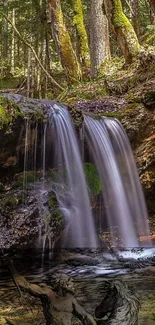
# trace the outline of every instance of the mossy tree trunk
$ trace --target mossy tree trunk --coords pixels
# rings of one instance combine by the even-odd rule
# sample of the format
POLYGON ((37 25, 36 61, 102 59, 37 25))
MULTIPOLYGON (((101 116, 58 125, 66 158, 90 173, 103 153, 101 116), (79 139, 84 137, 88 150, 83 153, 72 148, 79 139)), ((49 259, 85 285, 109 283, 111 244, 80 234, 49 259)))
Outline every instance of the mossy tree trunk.
POLYGON ((89 29, 90 49, 91 71, 91 77, 95 77, 101 65, 105 60, 110 58, 110 51, 109 38, 108 21, 106 15, 104 14, 102 4, 103 6, 103 0, 89 0, 88 13, 89 29))
POLYGON ((83 66, 87 66, 88 64, 89 52, 88 39, 86 30, 84 22, 83 11, 82 3, 81 0, 72 0, 73 7, 74 13, 73 23, 76 28, 77 35, 78 41, 78 53, 80 61, 83 66))
POLYGON ((121 0, 104 0, 104 4, 107 17, 110 21, 112 25, 114 31, 116 35, 123 55, 127 64, 129 64, 133 62, 137 54, 139 53, 140 47, 136 34, 133 27, 128 19, 123 12, 121 0))
POLYGON ((51 16, 51 24, 53 37, 55 41, 56 46, 60 59, 62 66, 63 67, 69 82, 73 82, 78 80, 81 76, 81 70, 75 53, 73 49, 70 37, 65 24, 61 6, 60 0, 48 0, 51 16))
POLYGON ((130 2, 132 10, 132 21, 134 29, 139 40, 140 36, 140 11, 139 0, 130 0, 130 2))

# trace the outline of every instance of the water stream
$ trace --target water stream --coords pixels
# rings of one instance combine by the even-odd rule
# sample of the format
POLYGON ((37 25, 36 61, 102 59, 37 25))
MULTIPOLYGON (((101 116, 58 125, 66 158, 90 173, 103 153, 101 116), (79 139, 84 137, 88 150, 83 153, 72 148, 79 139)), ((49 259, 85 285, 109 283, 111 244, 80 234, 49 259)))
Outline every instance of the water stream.
POLYGON ((103 197, 112 241, 115 246, 120 245, 124 247, 138 247, 139 245, 138 239, 139 235, 149 235, 149 229, 147 221, 148 217, 144 199, 136 167, 130 145, 124 130, 120 123, 116 119, 102 118, 100 120, 94 119, 88 116, 85 116, 85 132, 87 141, 99 173, 102 184, 103 197))
POLYGON ((59 203, 60 208, 64 215, 67 220, 68 225, 63 240, 63 247, 97 247, 97 240, 94 225, 90 202, 85 178, 81 159, 77 140, 72 122, 68 112, 66 108, 55 105, 54 104, 54 108, 52 118, 54 121, 54 128, 56 133, 55 148, 55 152, 56 164, 58 167, 59 174, 59 178, 58 182, 64 186, 64 190, 69 192, 71 198, 68 207, 68 201, 64 200, 59 201, 59 196, 57 196, 59 203))

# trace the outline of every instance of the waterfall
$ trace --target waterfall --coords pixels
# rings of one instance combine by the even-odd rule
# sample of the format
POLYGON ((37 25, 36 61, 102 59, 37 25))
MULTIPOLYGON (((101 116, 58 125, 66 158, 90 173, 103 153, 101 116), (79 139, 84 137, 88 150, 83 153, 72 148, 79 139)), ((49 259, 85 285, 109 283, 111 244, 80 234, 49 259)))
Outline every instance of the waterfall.
POLYGON ((77 140, 71 119, 67 109, 59 105, 54 104, 52 109, 53 111, 51 118, 54 124, 54 129, 56 134, 55 145, 55 152, 56 166, 58 166, 58 173, 59 177, 58 181, 59 187, 56 183, 56 193, 60 208, 68 224, 63 237, 63 247, 78 247, 85 248, 90 247, 94 248, 97 247, 97 242, 93 219, 88 192, 81 159, 77 140), (66 199, 66 192, 70 199, 66 199))
POLYGON ((130 145, 126 134, 120 122, 115 119, 106 118, 102 118, 99 120, 86 116, 84 117, 85 126, 85 135, 101 179, 103 190, 103 196, 105 207, 107 217, 112 241, 114 245, 117 245, 119 241, 123 247, 135 247, 139 246, 138 236, 143 235, 149 235, 148 218, 145 202, 134 159, 130 145))
MULTIPOLYGON (((78 142, 72 122, 68 110, 58 103, 48 100, 40 100, 39 105, 43 106, 43 111, 45 115, 45 120, 42 129, 41 147, 40 144, 40 133, 38 133, 38 122, 31 125, 29 118, 26 118, 25 151, 24 164, 24 173, 23 191, 27 185, 28 171, 34 168, 34 175, 39 165, 42 169, 42 186, 38 193, 38 204, 40 212, 44 214, 46 207, 42 198, 50 189, 56 195, 59 207, 66 222, 65 228, 62 234, 61 247, 68 248, 94 248, 98 247, 98 243, 86 181, 83 169, 83 162, 88 155, 84 151, 85 146, 84 142, 86 138, 90 150, 92 159, 96 166, 102 185, 102 194, 98 198, 102 203, 98 202, 98 219, 96 224, 104 230, 103 226, 108 225, 107 235, 111 234, 111 243, 116 246, 129 247, 139 247, 140 237, 148 239, 150 235, 148 221, 148 216, 143 193, 134 159, 128 138, 120 122, 116 119, 103 117, 99 119, 94 119, 88 116, 84 116, 84 124, 82 129, 79 133, 79 142, 81 145, 81 156, 79 148, 78 142), (53 168, 56 177, 49 179, 48 169, 53 168), (41 165, 37 158, 41 150, 41 165)), ((49 246, 53 247, 50 241, 50 229, 46 224, 46 228, 43 246, 45 246, 48 237, 49 246)), ((23 203, 26 203, 25 194, 23 194, 23 203)), ((146 242, 151 245, 149 241, 146 242)))

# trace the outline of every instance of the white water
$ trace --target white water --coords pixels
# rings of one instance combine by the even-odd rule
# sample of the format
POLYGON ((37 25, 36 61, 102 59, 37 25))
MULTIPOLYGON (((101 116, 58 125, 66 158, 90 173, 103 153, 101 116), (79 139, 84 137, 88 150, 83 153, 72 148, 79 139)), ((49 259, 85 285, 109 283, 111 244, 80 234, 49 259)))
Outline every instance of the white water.
POLYGON ((57 197, 59 204, 59 206, 66 219, 67 227, 64 233, 62 245, 64 247, 80 247, 84 248, 89 247, 97 247, 97 242, 93 219, 86 183, 84 175, 82 163, 75 133, 71 119, 66 108, 59 106, 55 104, 53 110, 52 119, 54 122, 54 128, 56 133, 55 148, 56 166, 58 166, 59 174, 59 179, 58 181, 61 185, 61 192, 64 192, 61 198, 57 191, 57 197), (64 197, 66 192, 68 192, 70 197, 69 201, 64 197))
POLYGON ((124 184, 124 190, 125 190, 132 217, 133 222, 136 222, 136 228, 138 228, 138 231, 141 236, 149 236, 148 214, 145 202, 144 196, 140 182, 138 172, 135 161, 129 141, 127 136, 120 122, 116 119, 107 119, 103 119, 108 129, 111 139, 113 147, 116 157, 118 157, 117 162, 118 167, 124 184))
POLYGON ((86 138, 99 173, 103 188, 103 195, 109 227, 111 234, 111 239, 114 245, 120 244, 124 247, 138 247, 139 243, 138 239, 139 235, 144 235, 148 236, 149 230, 147 220, 148 217, 144 199, 133 156, 128 139, 121 125, 116 119, 114 120, 106 118, 98 120, 85 116, 85 122, 86 138))

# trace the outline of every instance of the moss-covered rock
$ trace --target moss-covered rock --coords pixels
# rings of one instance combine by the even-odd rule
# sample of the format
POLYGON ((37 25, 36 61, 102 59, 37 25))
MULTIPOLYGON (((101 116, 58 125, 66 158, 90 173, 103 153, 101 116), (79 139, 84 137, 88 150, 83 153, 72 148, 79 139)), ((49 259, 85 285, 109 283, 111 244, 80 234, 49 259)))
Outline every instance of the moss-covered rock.
POLYGON ((53 195, 49 195, 48 202, 49 212, 50 210, 51 215, 51 219, 50 221, 52 222, 52 226, 56 227, 55 228, 56 231, 56 228, 60 233, 60 229, 58 230, 58 227, 62 227, 64 222, 61 211, 60 211, 57 200, 53 192, 53 195))
POLYGON ((88 188, 90 196, 97 195, 101 192, 102 188, 102 187, 98 173, 95 167, 92 163, 85 163, 84 166, 84 172, 86 177, 87 185, 88 183, 88 188))
POLYGON ((20 108, 16 103, 12 101, 7 98, 3 97, 0 97, 0 129, 6 128, 10 126, 17 118, 23 116, 23 115, 20 108))

